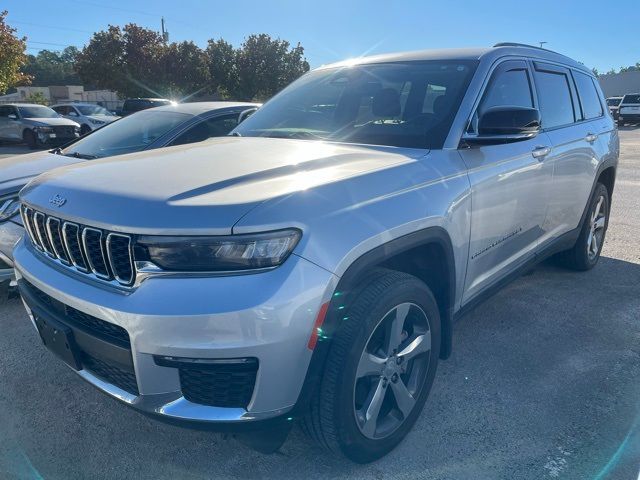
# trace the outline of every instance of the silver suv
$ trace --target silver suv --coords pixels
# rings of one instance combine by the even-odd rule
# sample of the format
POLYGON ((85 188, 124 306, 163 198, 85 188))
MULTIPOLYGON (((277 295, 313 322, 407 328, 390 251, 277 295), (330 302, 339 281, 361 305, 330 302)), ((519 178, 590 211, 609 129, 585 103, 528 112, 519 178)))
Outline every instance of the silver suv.
POLYGON ((546 50, 514 44, 499 44, 492 48, 414 52, 370 57, 319 68, 296 81, 235 129, 230 137, 61 168, 34 179, 21 193, 23 218, 29 234, 14 250, 19 288, 34 324, 46 346, 91 384, 134 408, 168 421, 222 428, 269 429, 261 449, 277 448, 295 419, 323 446, 361 463, 384 456, 402 440, 420 415, 434 380, 438 361, 451 354, 453 322, 509 279, 552 254, 574 270, 589 270, 597 263, 605 237, 619 150, 618 134, 594 75, 578 62, 546 50))
POLYGON ((32 149, 58 146, 69 142, 79 137, 80 133, 80 125, 74 121, 64 118, 50 108, 42 105, 17 103, 0 105, 0 142, 24 142, 32 149))

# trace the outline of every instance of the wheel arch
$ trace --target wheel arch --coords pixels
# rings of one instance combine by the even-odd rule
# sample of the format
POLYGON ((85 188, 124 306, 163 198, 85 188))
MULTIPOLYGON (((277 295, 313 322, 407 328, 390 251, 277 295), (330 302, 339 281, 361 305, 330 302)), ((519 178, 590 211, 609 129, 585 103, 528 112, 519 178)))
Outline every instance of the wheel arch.
POLYGON ((454 252, 450 236, 443 227, 434 226, 405 235, 373 248, 353 261, 344 272, 332 294, 322 326, 322 340, 316 344, 302 389, 296 406, 296 410, 305 408, 320 383, 324 366, 331 344, 331 338, 338 329, 344 314, 344 307, 367 285, 370 274, 380 267, 414 275, 428 285, 437 301, 441 319, 441 339, 440 358, 446 359, 450 355, 452 347, 453 308, 455 300, 456 277, 454 252))
POLYGON ((612 197, 615 184, 616 172, 616 168, 613 166, 607 166, 600 172, 597 178, 597 182, 604 184, 607 189, 610 200, 612 197))

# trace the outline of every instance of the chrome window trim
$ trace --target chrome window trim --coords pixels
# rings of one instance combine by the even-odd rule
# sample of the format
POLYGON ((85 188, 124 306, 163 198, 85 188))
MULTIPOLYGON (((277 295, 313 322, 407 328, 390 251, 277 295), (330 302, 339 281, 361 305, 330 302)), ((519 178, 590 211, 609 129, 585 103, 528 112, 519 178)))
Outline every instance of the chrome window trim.
POLYGON ((87 247, 87 232, 97 232, 99 235, 100 249, 100 253, 106 270, 109 271, 109 265, 107 259, 105 258, 104 247, 102 240, 103 234, 101 230, 91 227, 84 227, 82 231, 82 247, 85 253, 86 260, 91 271, 96 277, 107 281, 111 280, 108 274, 105 275, 97 271, 91 257, 88 252, 89 250, 87 247))

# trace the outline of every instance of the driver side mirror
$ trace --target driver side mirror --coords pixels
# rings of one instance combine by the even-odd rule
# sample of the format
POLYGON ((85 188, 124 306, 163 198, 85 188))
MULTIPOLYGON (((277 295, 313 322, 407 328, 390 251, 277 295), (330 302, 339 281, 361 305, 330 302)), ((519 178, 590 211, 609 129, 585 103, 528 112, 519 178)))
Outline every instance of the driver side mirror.
POLYGON ((486 145, 515 142, 529 139, 537 136, 541 129, 541 120, 539 111, 534 108, 511 106, 500 106, 491 108, 485 111, 478 119, 478 131, 477 135, 467 134, 462 138, 467 144, 486 145))
POLYGON ((259 109, 255 107, 243 111, 239 114, 237 122, 237 124, 239 124, 245 120, 259 109))

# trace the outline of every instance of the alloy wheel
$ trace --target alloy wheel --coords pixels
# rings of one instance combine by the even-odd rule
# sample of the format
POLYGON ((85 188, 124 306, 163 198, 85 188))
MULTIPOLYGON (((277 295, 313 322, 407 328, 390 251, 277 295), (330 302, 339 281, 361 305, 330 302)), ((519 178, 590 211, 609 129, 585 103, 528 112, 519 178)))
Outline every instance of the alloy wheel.
POLYGON ((429 367, 431 344, 431 332, 427 316, 419 306, 413 303, 402 303, 389 311, 380 321, 369 338, 358 364, 354 389, 354 411, 357 425, 364 436, 375 440, 387 437, 399 428, 412 412, 424 386, 424 379, 429 367))
POLYGON ((597 256, 604 238, 604 234, 606 221, 606 208, 604 208, 605 198, 601 195, 598 199, 590 217, 590 230, 587 239, 587 252, 589 259, 593 261, 597 256))

